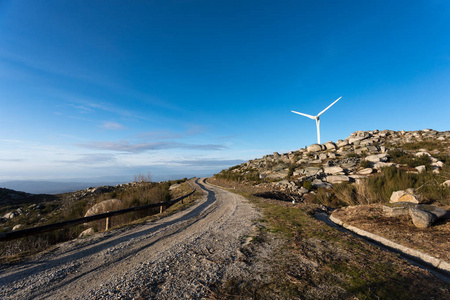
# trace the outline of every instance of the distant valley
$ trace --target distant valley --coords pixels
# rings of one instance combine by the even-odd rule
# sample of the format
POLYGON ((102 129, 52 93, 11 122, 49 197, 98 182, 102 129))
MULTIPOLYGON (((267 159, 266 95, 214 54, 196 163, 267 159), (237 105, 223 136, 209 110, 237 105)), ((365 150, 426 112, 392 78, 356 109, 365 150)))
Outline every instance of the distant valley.
POLYGON ((0 182, 0 187, 34 194, 57 194, 71 192, 84 189, 91 187, 107 185, 114 185, 119 184, 124 182, 110 182, 112 181, 104 182, 67 182, 45 181, 24 181, 18 180, 16 181, 8 181, 0 182))

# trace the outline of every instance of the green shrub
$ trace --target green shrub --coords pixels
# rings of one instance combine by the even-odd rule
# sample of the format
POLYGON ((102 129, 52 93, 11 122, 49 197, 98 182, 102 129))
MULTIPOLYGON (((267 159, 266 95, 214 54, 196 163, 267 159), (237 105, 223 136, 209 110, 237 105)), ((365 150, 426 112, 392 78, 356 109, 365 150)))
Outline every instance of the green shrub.
POLYGON ((434 140, 429 140, 427 141, 422 141, 410 143, 406 143, 402 145, 402 148, 406 150, 411 150, 426 149, 430 151, 433 150, 440 150, 440 151, 444 150, 444 145, 442 142, 434 140))
POLYGON ((286 178, 289 179, 293 176, 294 170, 298 167, 295 163, 294 165, 290 165, 288 170, 288 174, 287 174, 286 178))
POLYGON ((307 180, 302 182, 302 186, 310 191, 313 190, 313 186, 311 181, 307 180))
POLYGON ((363 168, 368 168, 372 167, 372 163, 369 161, 363 160, 360 162, 360 166, 363 168))
POLYGON ((229 170, 224 170, 219 173, 214 175, 215 178, 229 180, 229 181, 244 182, 257 183, 261 182, 260 175, 258 171, 254 170, 252 170, 245 174, 238 173, 236 172, 232 172, 229 170))
POLYGON ((417 157, 412 154, 409 154, 397 149, 392 149, 394 150, 389 151, 389 157, 392 162, 399 164, 403 164, 408 166, 409 167, 414 168, 421 165, 425 165, 429 170, 430 168, 431 162, 431 158, 430 157, 426 155, 422 155, 417 157))

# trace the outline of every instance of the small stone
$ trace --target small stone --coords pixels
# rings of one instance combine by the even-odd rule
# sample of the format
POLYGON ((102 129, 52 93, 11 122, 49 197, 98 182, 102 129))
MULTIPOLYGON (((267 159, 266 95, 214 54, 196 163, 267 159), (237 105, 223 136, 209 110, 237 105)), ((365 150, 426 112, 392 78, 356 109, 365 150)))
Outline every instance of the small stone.
POLYGON ((425 165, 421 165, 414 168, 420 173, 426 171, 426 167, 425 165))
POLYGON ((18 230, 23 226, 20 224, 16 225, 15 225, 12 230, 14 231, 18 230))

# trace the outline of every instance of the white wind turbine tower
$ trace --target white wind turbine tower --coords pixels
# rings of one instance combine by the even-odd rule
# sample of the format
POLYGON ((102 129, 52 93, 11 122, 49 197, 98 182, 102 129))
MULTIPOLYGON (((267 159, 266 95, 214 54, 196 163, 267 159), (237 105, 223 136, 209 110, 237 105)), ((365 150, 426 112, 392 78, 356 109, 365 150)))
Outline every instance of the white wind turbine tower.
POLYGON ((343 97, 340 97, 336 100, 322 111, 317 115, 315 116, 313 116, 306 114, 294 111, 291 111, 291 112, 307 117, 316 121, 317 132, 317 136, 318 144, 322 144, 320 142, 320 126, 319 128, 320 123, 320 119, 319 117, 327 110, 339 100, 343 97))

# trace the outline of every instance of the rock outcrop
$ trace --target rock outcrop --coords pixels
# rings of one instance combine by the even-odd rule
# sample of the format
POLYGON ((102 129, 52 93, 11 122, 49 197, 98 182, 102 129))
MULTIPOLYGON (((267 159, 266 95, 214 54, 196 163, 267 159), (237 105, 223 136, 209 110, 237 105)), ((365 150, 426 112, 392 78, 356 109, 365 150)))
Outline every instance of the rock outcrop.
MULTIPOLYGON (((450 131, 441 132, 429 129, 418 131, 394 131, 390 130, 356 131, 347 138, 334 143, 330 141, 323 144, 313 144, 304 148, 286 153, 275 152, 271 155, 267 155, 261 158, 252 160, 224 171, 245 179, 249 175, 254 174, 253 178, 261 179, 260 185, 300 195, 306 194, 298 190, 306 184, 310 186, 327 188, 345 182, 353 182, 357 184, 366 177, 372 176, 386 167, 394 167, 406 169, 410 172, 420 173, 430 169, 437 173, 442 169, 444 163, 435 157, 436 153, 425 149, 411 150, 402 149, 402 145, 409 143, 416 143, 439 140, 444 142, 450 140, 450 131), (400 153, 412 159, 422 160, 422 155, 430 158, 430 165, 416 165, 412 167, 396 162, 391 153, 400 153)), ((411 201, 417 203, 419 199, 413 194, 407 193, 398 196, 397 201, 411 201)), ((450 181, 443 185, 450 186, 450 181)))
POLYGON ((122 201, 118 199, 109 199, 98 203, 93 206, 86 212, 85 217, 86 217, 98 214, 121 209, 122 205, 122 201))

